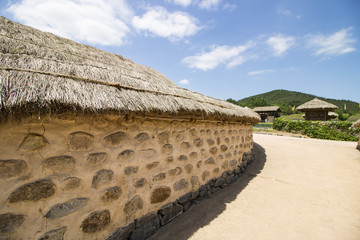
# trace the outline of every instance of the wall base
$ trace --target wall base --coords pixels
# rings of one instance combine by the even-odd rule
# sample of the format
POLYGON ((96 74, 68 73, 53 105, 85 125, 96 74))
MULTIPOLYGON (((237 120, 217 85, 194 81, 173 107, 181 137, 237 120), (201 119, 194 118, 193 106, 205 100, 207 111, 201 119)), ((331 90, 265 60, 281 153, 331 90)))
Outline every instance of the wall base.
POLYGON ((140 218, 136 219, 128 225, 120 227, 109 236, 105 240, 144 240, 149 238, 159 230, 159 228, 165 225, 183 213, 190 209, 191 206, 203 201, 205 199, 210 197, 217 192, 234 182, 244 173, 246 168, 255 160, 254 151, 252 148, 252 152, 244 153, 242 163, 235 168, 235 170, 230 170, 223 172, 222 176, 218 178, 213 178, 203 185, 196 191, 186 194, 175 201, 167 204, 162 207, 156 212, 152 212, 140 218))

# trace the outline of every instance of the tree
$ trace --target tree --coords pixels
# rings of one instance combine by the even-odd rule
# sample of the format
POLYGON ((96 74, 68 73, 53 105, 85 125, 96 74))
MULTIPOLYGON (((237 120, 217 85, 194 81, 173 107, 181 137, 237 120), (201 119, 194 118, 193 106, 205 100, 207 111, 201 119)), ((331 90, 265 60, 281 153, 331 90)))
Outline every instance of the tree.
POLYGON ((293 114, 293 111, 291 106, 289 105, 284 105, 280 107, 282 111, 283 114, 285 115, 289 115, 293 114))
POLYGON ((343 115, 343 113, 340 113, 338 114, 338 118, 340 121, 344 121, 348 119, 348 117, 343 115))
POLYGON ((235 99, 230 98, 226 100, 226 101, 237 105, 237 101, 233 100, 235 99))
POLYGON ((250 100, 246 103, 246 107, 247 106, 251 108, 266 106, 270 105, 265 101, 265 99, 261 97, 257 97, 253 98, 249 99, 250 100))

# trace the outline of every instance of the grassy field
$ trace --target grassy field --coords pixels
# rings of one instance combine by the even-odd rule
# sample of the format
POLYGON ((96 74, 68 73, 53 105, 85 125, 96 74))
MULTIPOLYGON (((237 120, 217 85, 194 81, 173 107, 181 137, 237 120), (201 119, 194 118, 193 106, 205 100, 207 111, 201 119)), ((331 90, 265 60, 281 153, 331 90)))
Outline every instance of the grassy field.
POLYGON ((348 120, 349 121, 355 122, 356 121, 359 119, 360 119, 360 113, 358 113, 358 114, 350 116, 348 120))
POLYGON ((261 122, 257 124, 253 127, 256 128, 267 129, 271 129, 273 125, 272 123, 267 123, 261 122))
POLYGON ((305 113, 301 113, 299 114, 285 115, 281 116, 286 119, 293 120, 303 120, 305 119, 301 116, 305 113))

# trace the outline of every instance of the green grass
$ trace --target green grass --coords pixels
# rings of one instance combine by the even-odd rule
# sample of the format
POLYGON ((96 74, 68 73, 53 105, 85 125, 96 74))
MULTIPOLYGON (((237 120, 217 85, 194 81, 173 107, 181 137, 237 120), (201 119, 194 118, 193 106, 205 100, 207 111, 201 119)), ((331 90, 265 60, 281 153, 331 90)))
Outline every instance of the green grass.
POLYGON ((254 132, 278 132, 278 131, 273 129, 267 128, 268 129, 260 128, 255 128, 254 126, 253 131, 254 132))
POLYGON ((353 115, 349 117, 348 121, 354 122, 358 120, 359 118, 360 120, 360 113, 353 115))
POLYGON ((286 119, 293 120, 303 120, 305 119, 301 116, 305 113, 301 113, 299 114, 285 115, 281 116, 286 119))
POLYGON ((254 128, 269 129, 271 129, 273 127, 273 123, 267 123, 262 122, 258 123, 258 124, 254 126, 254 128))

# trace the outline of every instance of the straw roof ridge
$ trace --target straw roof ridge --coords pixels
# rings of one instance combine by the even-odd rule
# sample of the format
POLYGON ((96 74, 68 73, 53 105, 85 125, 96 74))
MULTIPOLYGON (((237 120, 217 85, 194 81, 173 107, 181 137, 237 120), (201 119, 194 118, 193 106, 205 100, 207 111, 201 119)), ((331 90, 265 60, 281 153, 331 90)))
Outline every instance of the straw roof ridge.
POLYGON ((303 104, 297 107, 297 110, 303 111, 308 110, 327 110, 332 111, 338 108, 336 105, 326 102, 317 98, 314 98, 314 99, 303 104))
POLYGON ((231 119, 237 121, 246 121, 252 123, 259 121, 259 116, 250 109, 239 107, 225 101, 209 97, 180 87, 160 73, 148 67, 137 64, 130 60, 118 55, 110 53, 63 38, 22 25, 0 17, 0 93, 1 115, 5 117, 21 109, 29 112, 49 110, 53 112, 62 109, 71 109, 75 111, 103 112, 107 111, 149 113, 162 113, 167 115, 182 114, 189 114, 199 118, 231 119))
POLYGON ((264 107, 259 107, 253 108, 253 111, 257 112, 266 111, 276 111, 280 110, 280 107, 278 106, 262 106, 264 107))
MULTIPOLYGON (((32 55, 33 58, 38 58, 43 60, 45 59, 49 61, 62 62, 60 63, 72 64, 82 66, 90 66, 96 68, 104 69, 108 69, 108 68, 100 66, 89 64, 83 64, 69 61, 67 62, 56 59, 46 58, 47 57, 42 58, 35 56, 32 55)), ((14 38, 11 39, 13 40, 17 40, 21 41, 26 42, 29 44, 36 45, 39 47, 47 48, 52 50, 57 51, 56 49, 46 46, 26 41, 14 38)), ((80 57, 86 59, 90 61, 93 61, 93 59, 87 58, 83 56, 78 55, 71 52, 66 53, 72 55, 76 57, 80 57)), ((114 56, 118 57, 124 61, 128 61, 133 63, 130 59, 124 58, 124 57, 120 55, 114 54, 114 56)), ((97 63, 101 63, 112 66, 116 67, 116 64, 106 63, 102 61, 97 61, 97 63)), ((145 81, 139 77, 135 77, 130 75, 124 74, 126 76, 140 80, 145 81)), ((11 37, 7 36, 0 34, 1 37, 9 38, 11 37)), ((18 55, 30 56, 27 54, 22 54, 18 53, 18 55)), ((124 70, 132 70, 129 68, 123 67, 124 70)), ((172 84, 169 85, 173 85, 171 81, 167 82, 172 84)), ((144 68, 148 68, 149 67, 143 66, 144 68)), ((150 68, 149 69, 150 71, 154 71, 150 68)), ((94 48, 94 49, 98 50, 95 48, 94 48)), ((108 53, 111 54, 113 53, 108 53)))
MULTIPOLYGON (((56 62, 58 63, 62 63, 74 65, 77 65, 78 67, 83 66, 95 68, 98 68, 102 70, 107 70, 109 71, 114 70, 103 66, 99 66, 88 63, 84 64, 85 63, 80 63, 69 61, 63 61, 56 59, 51 59, 51 58, 35 56, 22 53, 17 53, 17 57, 18 59, 20 55, 24 58, 31 56, 32 58, 56 62)), ((126 70, 131 72, 130 68, 123 67, 122 70, 122 75, 126 76, 127 77, 146 82, 146 81, 139 76, 133 76, 129 74, 126 74, 126 70)), ((175 84, 169 80, 168 79, 167 85, 173 86, 175 84)), ((139 71, 138 74, 148 74, 148 72, 143 71, 139 71)), ((5 53, 9 59, 13 57, 11 54, 5 53)), ((69 55, 72 55, 78 57, 83 57, 78 55, 69 53, 69 55)), ((92 59, 86 58, 82 58, 90 61, 94 61, 92 59)), ((108 66, 112 66, 116 67, 116 65, 112 64, 108 64, 108 66)), ((130 61, 131 63, 131 60, 125 59, 123 60, 126 61, 130 61)), ((58 51, 52 48, 47 48, 56 51, 58 51)), ((100 61, 96 64, 102 63, 104 63, 100 61)), ((2 37, 4 36, 0 34, 1 38, 2 37)), ((42 47, 44 47, 41 45, 37 45, 42 47)), ((148 70, 152 71, 154 70, 150 69, 148 70)), ((145 66, 142 67, 146 68, 145 66)), ((10 69, 10 67, 7 68, 10 69)))
MULTIPOLYGON (((43 32, 33 28, 23 25, 12 22, 4 17, 0 17, 0 21, 15 25, 15 29, 19 30, 14 33, 18 35, 12 35, 8 36, 9 32, 4 32, 7 34, 2 34, 0 30, 0 36, 11 39, 13 41, 19 41, 23 45, 25 43, 37 46, 41 48, 46 48, 52 51, 56 52, 57 57, 64 54, 72 56, 77 57, 77 59, 92 61, 94 63, 93 67, 98 67, 97 65, 101 63, 104 64, 105 68, 110 66, 119 67, 114 62, 122 61, 128 66, 138 65, 131 60, 123 57, 124 56, 103 51, 88 45, 81 44, 65 38, 60 37, 51 33, 43 32), (61 45, 61 48, 50 47, 50 44, 57 45, 61 45), (44 40, 45 44, 40 44, 39 41, 34 40, 44 40), (32 36, 24 39, 27 34, 32 36), (110 60, 114 60, 109 62, 109 56, 111 56, 110 60), (104 59, 108 59, 108 61, 104 61, 104 59), (69 46, 74 45, 73 48, 69 46), (50 38, 53 41, 49 41, 50 38), (42 39, 35 39, 40 38, 42 39)), ((146 66, 142 66, 142 69, 137 69, 137 73, 141 72, 146 73, 151 72, 152 74, 161 75, 164 79, 162 80, 167 80, 166 83, 171 85, 176 86, 173 82, 160 73, 146 66)), ((66 59, 66 63, 76 64, 79 65, 76 61, 72 62, 66 59)), ((122 65, 122 70, 132 70, 124 65, 122 65)), ((32 52, 31 56, 36 57, 37 52, 32 52)), ((48 60, 54 60, 59 61, 59 59, 54 59, 48 58, 48 60)), ((41 55, 41 59, 45 59, 47 58, 41 55)), ((15 54, 19 55, 22 53, 18 52, 15 54)), ((82 65, 89 65, 88 63, 82 65)), ((137 77, 131 76, 135 79, 137 77)), ((141 79, 139 76, 137 79, 141 79)), ((53 57, 52 55, 49 56, 53 57)))
MULTIPOLYGON (((128 90, 132 90, 140 92, 147 92, 156 94, 167 95, 177 97, 179 97, 191 100, 195 100, 194 98, 184 96, 180 95, 167 93, 163 92, 147 90, 124 85, 123 85, 119 83, 111 83, 92 79, 84 78, 56 73, 49 72, 45 72, 37 71, 29 69, 9 68, 5 67, 0 67, 0 70, 9 71, 21 71, 26 72, 37 73, 46 75, 50 75, 58 77, 69 78, 73 80, 80 81, 89 82, 97 84, 106 85, 114 87, 116 87, 128 90)), ((218 106, 223 108, 226 106, 219 104, 215 102, 211 102, 210 104, 218 106)), ((198 101, 204 103, 209 103, 209 102, 201 100, 196 100, 198 101)), ((183 88, 179 88, 179 89, 183 89, 189 91, 191 91, 183 88)), ((199 94, 195 92, 191 93, 197 94, 199 94)), ((206 95, 202 97, 206 98, 206 95)))

